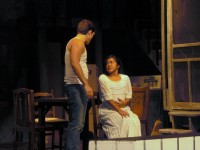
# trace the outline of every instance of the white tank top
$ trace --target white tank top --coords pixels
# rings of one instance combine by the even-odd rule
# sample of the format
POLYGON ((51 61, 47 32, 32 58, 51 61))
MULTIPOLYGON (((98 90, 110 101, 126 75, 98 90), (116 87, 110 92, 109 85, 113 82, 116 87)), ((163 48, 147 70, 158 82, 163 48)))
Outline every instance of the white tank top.
MULTIPOLYGON (((71 68, 70 57, 70 52, 66 47, 65 56, 65 73, 64 82, 67 84, 82 84, 82 83, 77 76, 74 71, 72 67, 71 68)), ((85 52, 81 55, 80 59, 80 63, 79 61, 81 67, 83 71, 83 73, 86 79, 88 79, 88 74, 87 59, 87 51, 85 48, 85 52)))

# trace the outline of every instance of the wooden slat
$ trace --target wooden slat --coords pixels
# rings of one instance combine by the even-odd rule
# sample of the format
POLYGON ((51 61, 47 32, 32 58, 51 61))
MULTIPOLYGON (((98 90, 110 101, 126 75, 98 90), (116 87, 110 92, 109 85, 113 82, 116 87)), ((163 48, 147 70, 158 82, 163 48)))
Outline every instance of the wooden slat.
POLYGON ((164 129, 159 129, 159 133, 162 134, 183 134, 192 133, 192 130, 182 129, 166 128, 162 128, 164 129))
POLYGON ((174 116, 179 116, 192 117, 196 117, 200 116, 200 111, 171 111, 170 110, 169 115, 174 116))

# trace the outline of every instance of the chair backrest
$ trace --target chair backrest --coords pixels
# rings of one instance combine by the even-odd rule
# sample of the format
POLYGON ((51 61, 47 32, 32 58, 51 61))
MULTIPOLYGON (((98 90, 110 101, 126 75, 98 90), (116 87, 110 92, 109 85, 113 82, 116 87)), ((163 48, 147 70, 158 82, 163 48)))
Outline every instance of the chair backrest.
POLYGON ((137 114, 140 120, 148 120, 148 113, 149 97, 149 86, 145 86, 147 87, 132 87, 132 90, 133 94, 131 102, 131 106, 130 106, 132 111, 136 114, 137 114))
POLYGON ((43 97, 41 98, 46 97, 52 97, 53 98, 54 97, 54 93, 53 90, 50 90, 50 92, 34 92, 34 98, 37 99, 35 98, 40 98, 43 97))
MULTIPOLYGON (((45 98, 53 98, 54 97, 54 93, 53 90, 50 90, 50 92, 34 92, 34 99, 45 98)), ((55 115, 54 111, 55 113, 54 108, 53 106, 52 109, 50 109, 46 115, 46 117, 55 117, 55 115)), ((35 108, 35 118, 38 118, 38 111, 37 104, 38 106, 37 102, 34 102, 35 108)))
POLYGON ((17 140, 19 143, 19 139, 23 141, 23 138, 28 135, 29 135, 29 139, 28 137, 26 137, 26 141, 27 139, 32 140, 28 142, 30 142, 32 147, 34 147, 35 133, 35 122, 34 109, 34 105, 33 90, 31 90, 23 88, 18 88, 20 89, 13 90, 14 109, 15 113, 15 118, 16 136, 17 140), (20 137, 17 136, 21 135, 20 136, 20 137))

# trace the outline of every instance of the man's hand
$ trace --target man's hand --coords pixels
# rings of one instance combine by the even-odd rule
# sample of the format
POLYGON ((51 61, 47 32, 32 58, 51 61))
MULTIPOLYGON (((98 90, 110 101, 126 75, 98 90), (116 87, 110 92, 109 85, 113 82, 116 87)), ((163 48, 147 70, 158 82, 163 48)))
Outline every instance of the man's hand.
POLYGON ((85 84, 87 85, 84 85, 84 87, 86 94, 89 99, 91 99, 94 95, 93 91, 89 84, 85 84))

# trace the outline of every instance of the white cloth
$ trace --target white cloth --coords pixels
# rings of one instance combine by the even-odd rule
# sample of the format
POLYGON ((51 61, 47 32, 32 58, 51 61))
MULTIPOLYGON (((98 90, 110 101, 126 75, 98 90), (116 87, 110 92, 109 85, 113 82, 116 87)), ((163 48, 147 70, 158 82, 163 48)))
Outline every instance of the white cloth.
MULTIPOLYGON (((70 52, 66 47, 65 56, 65 73, 64 82, 68 84, 82 84, 82 83, 77 76, 74 71, 71 65, 70 60, 70 52)), ((88 74, 87 59, 87 52, 86 48, 83 54, 82 54, 80 58, 80 62, 79 62, 84 74, 85 78, 88 79, 88 74)))
POLYGON ((100 121, 103 125, 103 128, 104 132, 109 139, 114 138, 121 138, 132 137, 141 136, 141 128, 140 121, 137 115, 135 114, 131 111, 129 106, 122 108, 121 109, 128 112, 129 113, 129 117, 123 117, 106 101, 111 100, 113 100, 117 102, 118 102, 118 98, 122 100, 124 100, 127 98, 132 98, 132 90, 130 80, 128 76, 126 75, 120 74, 121 78, 121 80, 117 81, 113 81, 109 79, 106 75, 102 74, 99 78, 100 92, 100 97, 102 101, 102 103, 99 110, 99 117, 100 121))

